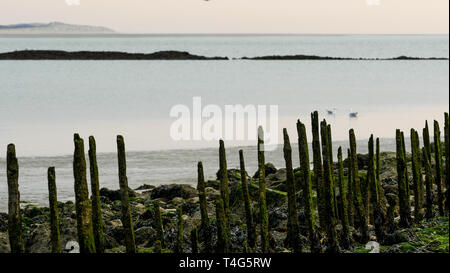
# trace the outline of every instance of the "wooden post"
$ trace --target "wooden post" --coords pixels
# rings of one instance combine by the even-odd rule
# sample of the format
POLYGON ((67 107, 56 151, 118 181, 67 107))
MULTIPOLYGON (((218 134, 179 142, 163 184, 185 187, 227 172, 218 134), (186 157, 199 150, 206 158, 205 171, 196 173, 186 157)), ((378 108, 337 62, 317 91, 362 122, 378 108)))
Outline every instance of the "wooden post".
POLYGON ((8 194, 8 230, 11 252, 14 253, 24 253, 24 245, 22 233, 22 224, 20 206, 20 198, 18 178, 19 178, 19 166, 17 158, 14 144, 9 144, 7 148, 7 172, 8 194))
POLYGON ((117 138, 118 162, 119 176, 120 193, 121 199, 121 218, 124 229, 125 243, 127 253, 136 253, 135 238, 133 224, 133 220, 131 214, 131 209, 129 203, 128 182, 126 172, 126 161, 125 146, 123 137, 119 135, 117 138))
POLYGON ((49 198, 50 220, 50 229, 51 233, 50 237, 51 243, 51 249, 52 253, 61 253, 62 249, 61 248, 60 234, 59 223, 58 207, 57 196, 57 190, 55 178, 55 167, 48 167, 48 182, 49 198))

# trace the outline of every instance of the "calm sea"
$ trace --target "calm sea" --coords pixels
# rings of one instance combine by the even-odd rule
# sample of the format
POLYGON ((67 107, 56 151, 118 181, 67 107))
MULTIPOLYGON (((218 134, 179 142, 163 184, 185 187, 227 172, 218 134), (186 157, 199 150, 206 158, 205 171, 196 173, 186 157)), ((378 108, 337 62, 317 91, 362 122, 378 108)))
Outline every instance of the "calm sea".
MULTIPOLYGON (((143 184, 196 183, 196 161, 203 161, 207 178, 213 178, 218 167, 217 141, 173 141, 168 133, 174 119, 169 117, 170 108, 180 103, 192 108, 192 97, 201 96, 203 105, 278 105, 279 117, 279 134, 284 126, 290 131, 292 143, 296 140, 295 122, 299 118, 310 125, 310 112, 316 110, 333 125, 334 146, 345 145, 349 128, 355 128, 361 152, 367 151, 366 139, 372 134, 381 137, 382 150, 395 150, 392 139, 397 127, 408 132, 410 128, 422 128, 426 119, 443 121, 443 113, 449 109, 449 61, 251 61, 231 60, 227 61, 0 61, 0 211, 5 211, 7 206, 7 191, 5 158, 7 143, 15 143, 20 165, 20 188, 22 199, 42 205, 47 204, 46 170, 48 166, 56 166, 59 200, 73 200, 73 177, 72 172, 73 132, 79 132, 82 137, 96 136, 99 155, 101 187, 118 188, 115 135, 124 135, 128 152, 128 177, 131 188, 143 184), (359 112, 358 119, 349 119, 350 110, 359 112), (326 109, 336 108, 336 115, 326 115, 326 109)), ((449 37, 445 35, 426 36, 412 35, 390 36, 374 35, 307 35, 221 35, 148 35, 144 36, 79 37, 0 38, 0 52, 28 49, 44 49, 141 52, 148 53, 161 50, 180 50, 204 56, 226 56, 232 58, 246 56, 305 54, 339 57, 355 57, 388 58, 402 55, 420 57, 449 57, 449 37)), ((238 146, 244 146, 249 172, 256 172, 256 152, 251 142, 227 142, 229 167, 238 167, 238 146)), ((282 150, 268 152, 267 159, 280 168, 284 165, 282 150)), ((294 153, 295 165, 298 155, 294 153)))

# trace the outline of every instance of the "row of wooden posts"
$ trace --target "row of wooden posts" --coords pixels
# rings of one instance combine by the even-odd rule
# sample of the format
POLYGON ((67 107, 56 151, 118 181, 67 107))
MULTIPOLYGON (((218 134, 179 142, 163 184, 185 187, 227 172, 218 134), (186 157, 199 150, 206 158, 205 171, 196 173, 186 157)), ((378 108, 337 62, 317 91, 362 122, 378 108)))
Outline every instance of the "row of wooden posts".
MULTIPOLYGON (((301 178, 301 189, 296 189, 290 141, 287 130, 283 128, 283 151, 286 164, 286 177, 288 212, 287 239, 289 247, 296 253, 302 252, 305 246, 301 243, 297 201, 297 191, 302 190, 302 202, 310 252, 322 252, 319 231, 324 231, 326 238, 326 252, 335 252, 351 248, 355 239, 353 230, 359 230, 358 242, 364 243, 369 240, 369 223, 374 224, 377 240, 382 242, 387 235, 393 232, 396 200, 387 200, 381 185, 380 172, 380 141, 371 136, 368 143, 368 158, 367 181, 360 181, 355 134, 353 128, 349 132, 350 147, 347 151, 348 167, 345 175, 342 147, 338 148, 337 163, 333 161, 331 126, 324 119, 320 124, 317 111, 311 114, 312 130, 313 171, 311 171, 306 128, 302 121, 297 120, 297 131, 301 178), (315 204, 313 200, 313 188, 317 194, 318 222, 315 218, 315 204), (338 223, 342 225, 341 234, 337 234, 336 227, 338 223)), ((423 130, 423 148, 420 148, 418 132, 411 128, 412 181, 414 198, 414 221, 412 220, 410 200, 410 186, 407 165, 404 132, 396 130, 396 152, 400 227, 410 227, 413 223, 422 221, 422 210, 428 220, 434 216, 434 207, 438 208, 439 216, 448 215, 449 157, 449 115, 445 112, 445 155, 441 151, 441 135, 438 122, 434 121, 434 171, 432 167, 432 151, 428 123, 423 130), (437 198, 433 198, 433 183, 437 188, 437 198), (443 204, 447 194, 447 207, 443 204), (445 169, 441 160, 445 157, 445 169), (447 191, 444 195, 444 183, 447 191)), ((92 195, 89 199, 84 141, 75 133, 73 165, 75 198, 78 241, 81 253, 103 253, 105 249, 103 232, 104 228, 99 191, 99 178, 94 137, 89 137, 89 168, 92 195)), ((213 246, 211 223, 208 213, 202 161, 198 163, 198 193, 202 224, 190 233, 192 252, 227 253, 231 251, 231 231, 229 186, 226 155, 224 142, 220 139, 219 158, 220 196, 215 203, 217 234, 217 244, 213 246)), ((11 251, 15 253, 24 253, 24 248, 18 184, 19 178, 19 167, 14 144, 9 144, 7 150, 7 174, 9 198, 8 229, 11 251)), ((126 253, 137 253, 129 199, 124 138, 117 135, 118 164, 121 204, 121 219, 124 230, 126 253)), ((269 220, 266 199, 265 162, 263 128, 258 127, 258 188, 259 248, 262 253, 270 252, 269 220)), ((247 240, 243 249, 248 252, 258 251, 257 226, 249 191, 243 151, 239 150, 242 191, 246 218, 247 240)), ((53 253, 61 253, 61 247, 56 190, 55 168, 51 166, 48 170, 48 179, 51 237, 51 249, 53 253)), ((155 201, 153 207, 155 215, 158 239, 155 243, 155 251, 160 252, 167 247, 159 204, 155 201)), ((184 230, 181 205, 177 210, 177 237, 174 252, 184 253, 184 230)))

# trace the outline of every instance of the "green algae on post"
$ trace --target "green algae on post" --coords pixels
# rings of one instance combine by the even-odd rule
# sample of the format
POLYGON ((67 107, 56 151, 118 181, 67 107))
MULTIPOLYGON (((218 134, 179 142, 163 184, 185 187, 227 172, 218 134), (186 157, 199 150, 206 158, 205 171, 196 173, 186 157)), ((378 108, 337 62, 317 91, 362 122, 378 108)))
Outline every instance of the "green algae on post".
POLYGON ((342 153, 342 149, 340 146, 338 149, 338 176, 339 200, 338 205, 339 203, 339 214, 341 222, 342 228, 342 234, 340 242, 343 248, 348 249, 351 247, 352 241, 350 232, 350 228, 348 216, 348 204, 345 184, 344 179, 344 170, 342 153))
POLYGON ((134 234, 133 221, 131 214, 131 209, 129 204, 128 181, 126 171, 126 160, 125 145, 124 141, 123 136, 119 135, 117 137, 118 162, 120 191, 121 203, 121 217, 124 230, 125 244, 127 253, 136 253, 135 236, 134 234))
POLYGON ((55 176, 55 167, 49 167, 47 172, 48 182, 49 198, 50 220, 50 241, 51 249, 52 253, 62 253, 60 236, 59 221, 58 209, 57 198, 57 190, 55 176))
POLYGON ((86 175, 86 164, 83 139, 76 133, 74 136, 74 144, 75 146, 73 164, 73 169, 75 184, 75 200, 77 223, 77 230, 80 249, 81 253, 96 253, 93 231, 91 212, 91 206, 89 198, 88 188, 86 175))
POLYGON ((316 233, 315 225, 314 206, 312 196, 312 186, 311 181, 310 166, 308 145, 307 138, 306 129, 305 125, 298 120, 297 123, 298 145, 299 151, 300 167, 302 175, 303 183, 302 182, 303 188, 303 202, 306 221, 306 226, 307 226, 311 252, 315 253, 320 252, 320 243, 316 233))
POLYGON ((329 141, 328 127, 326 122, 324 119, 321 123, 321 130, 322 150, 324 177, 323 183, 324 187, 325 211, 326 212, 325 219, 325 228, 327 239, 327 251, 332 253, 339 252, 339 248, 338 246, 335 226, 336 224, 336 220, 334 210, 335 206, 333 191, 333 185, 331 173, 331 163, 329 160, 329 150, 331 147, 329 141))
POLYGON ((219 199, 216 200, 215 209, 216 207, 216 215, 217 235, 217 239, 216 252, 219 253, 227 253, 229 252, 228 245, 229 245, 228 238, 226 232, 227 232, 225 224, 225 215, 224 211, 223 200, 219 198, 219 199))
POLYGON ((290 143, 289 136, 285 127, 283 130, 283 136, 284 142, 283 151, 286 167, 286 180, 288 203, 288 233, 287 237, 289 240, 289 246, 297 253, 302 253, 302 247, 299 235, 300 235, 298 219, 297 207, 296 196, 296 192, 294 180, 294 176, 292 162, 292 149, 290 143))
POLYGON ((198 162, 197 166, 198 176, 198 180, 197 189, 199 198, 201 218, 201 225, 203 233, 203 239, 205 247, 205 252, 209 253, 212 251, 212 247, 210 229, 210 224, 207 209, 207 201, 205 189, 205 182, 204 177, 203 166, 202 162, 198 162))
POLYGON ((314 178, 314 185, 316 190, 317 196, 317 202, 319 218, 319 222, 320 226, 324 226, 326 221, 325 218, 325 210, 323 188, 323 171, 322 160, 320 139, 319 128, 319 121, 318 112, 316 111, 311 114, 312 132, 313 139, 312 143, 313 153, 314 178))
POLYGON ((247 174, 245 168, 245 164, 243 150, 239 150, 240 166, 240 171, 242 187, 242 191, 243 195, 245 210, 247 230, 247 239, 248 247, 254 249, 256 246, 256 228, 255 224, 253 220, 253 210, 249 193, 248 188, 247 178, 247 174))
POLYGON ((435 181, 437 188, 438 209, 440 216, 445 216, 444 204, 443 181, 443 171, 441 145, 441 141, 439 124, 435 119, 434 124, 434 137, 435 171, 435 181))
POLYGON ((267 253, 270 251, 269 246, 269 228, 268 213, 266 201, 266 191, 265 168, 264 141, 264 132, 261 126, 258 129, 258 139, 257 148, 258 160, 259 182, 259 202, 260 222, 261 244, 261 248, 263 253, 267 253))
POLYGON ((89 136, 89 151, 88 151, 90 166, 90 171, 92 202, 92 217, 94 237, 96 249, 96 253, 104 253, 105 248, 104 243, 104 234, 103 236, 104 224, 102 218, 102 211, 100 199, 98 169, 96 153, 96 144, 94 136, 89 136))
POLYGON ((404 143, 402 133, 398 128, 396 134, 397 156, 396 155, 397 163, 398 185, 399 204, 400 210, 400 227, 410 227, 411 223, 411 217, 409 201, 409 196, 407 184, 407 175, 405 153, 403 143, 404 143))
POLYGON ((162 220, 159 203, 156 201, 154 202, 153 203, 153 207, 155 218, 155 222, 156 227, 157 235, 158 240, 161 245, 162 249, 166 247, 165 240, 164 229, 163 225, 162 220))
POLYGON ((14 253, 24 253, 24 244, 22 232, 22 223, 20 207, 20 200, 19 185, 18 181, 19 177, 19 166, 18 161, 16 156, 16 152, 14 144, 9 144, 7 148, 7 172, 8 194, 8 232, 10 244, 11 252, 14 253))
POLYGON ((369 239, 368 222, 367 224, 366 212, 364 206, 362 197, 360 181, 359 176, 359 170, 358 166, 356 140, 355 134, 353 129, 349 129, 350 147, 351 156, 352 178, 354 199, 354 204, 355 212, 357 215, 358 223, 360 227, 361 235, 361 243, 366 243, 369 239))
POLYGON ((224 142, 225 141, 221 140, 219 142, 219 168, 220 188, 220 192, 223 202, 225 217, 225 221, 226 233, 229 238, 230 236, 230 219, 229 196, 229 192, 227 164, 226 154, 224 142))

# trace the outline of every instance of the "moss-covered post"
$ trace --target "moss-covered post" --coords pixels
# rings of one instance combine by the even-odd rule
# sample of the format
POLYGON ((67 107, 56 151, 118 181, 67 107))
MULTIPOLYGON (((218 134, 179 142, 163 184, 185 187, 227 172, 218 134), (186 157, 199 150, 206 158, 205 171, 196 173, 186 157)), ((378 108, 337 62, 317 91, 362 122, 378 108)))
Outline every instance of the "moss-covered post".
POLYGON ((191 232, 190 236, 192 253, 196 253, 195 254, 199 253, 199 249, 198 234, 197 229, 195 226, 191 231, 191 232))
MULTIPOLYGON (((425 171, 425 186, 426 192, 425 197, 426 195, 425 202, 425 216, 427 220, 429 220, 433 218, 433 189, 434 179, 432 173, 432 169, 430 161, 430 157, 428 154, 428 150, 424 147, 422 151, 422 163, 424 167, 425 171)), ((425 133, 425 128, 424 131, 425 133)))
POLYGON ((154 249, 154 253, 162 253, 162 247, 160 239, 159 241, 158 239, 155 243, 154 249))
POLYGON ((313 152, 314 180, 314 184, 316 191, 317 195, 317 199, 319 219, 319 223, 321 227, 325 226, 326 221, 324 218, 326 212, 325 212, 323 188, 324 188, 323 183, 323 172, 322 159, 320 138, 319 127, 319 121, 318 112, 316 111, 311 114, 312 132, 313 139, 312 144, 313 152))
POLYGON ((348 216, 348 204, 345 184, 344 177, 344 169, 342 152, 342 148, 340 146, 338 149, 338 177, 339 199, 338 205, 339 203, 339 215, 341 220, 342 228, 342 234, 340 242, 343 248, 347 249, 351 247, 351 241, 350 228, 348 216))
POLYGON ((211 253, 212 249, 211 240, 210 228, 210 224, 207 209, 207 201, 205 189, 205 184, 203 167, 202 162, 198 162, 197 168, 198 172, 198 180, 197 189, 199 197, 200 208, 201 218, 201 227, 203 232, 203 236, 202 241, 204 241, 205 251, 207 253, 211 253))
POLYGON ((80 248, 81 253, 96 253, 93 231, 91 211, 86 174, 86 164, 83 139, 76 133, 74 136, 74 144, 75 146, 73 164, 73 169, 75 185, 75 200, 77 223, 77 231, 80 248))
POLYGON ((446 112, 444 115, 445 117, 444 131, 445 149, 445 174, 446 188, 448 192, 450 185, 450 136, 450 134, 449 113, 446 112))
POLYGON ((431 165, 431 150, 430 135, 429 130, 428 121, 426 121, 425 126, 423 130, 423 139, 424 149, 426 149, 426 153, 428 156, 428 160, 430 163, 431 165))
POLYGON ((336 231, 335 227, 336 223, 334 208, 333 186, 331 172, 331 163, 329 160, 329 152, 330 146, 328 138, 328 128, 327 124, 324 119, 321 123, 321 130, 322 150, 324 177, 324 184, 325 210, 326 214, 325 216, 326 224, 325 229, 327 237, 327 252, 333 252, 331 253, 339 252, 336 235, 336 231))
POLYGON ((306 129, 305 125, 298 120, 297 122, 298 144, 299 151, 300 167, 302 175, 303 184, 303 198, 302 202, 304 207, 304 211, 306 220, 306 226, 307 226, 311 252, 315 253, 320 252, 320 243, 317 237, 315 226, 315 221, 314 208, 312 196, 312 187, 310 171, 310 165, 308 145, 307 138, 306 129))
POLYGON ((292 161, 292 150, 288 133, 285 127, 283 130, 283 136, 284 142, 283 151, 286 167, 286 180, 288 203, 288 233, 287 237, 289 240, 289 245, 295 253, 302 253, 302 246, 300 242, 300 238, 298 218, 296 197, 296 193, 292 161))
MULTIPOLYGON (((220 189, 221 197, 223 201, 224 210, 225 216, 225 220, 226 234, 229 239, 231 231, 230 226, 230 219, 229 196, 228 174, 227 167, 226 152, 225 150, 224 141, 220 139, 219 145, 220 143, 219 152, 219 159, 220 189)), ((229 242, 229 240, 226 241, 229 242)))
POLYGON ((266 192, 265 169, 264 142, 264 132, 261 126, 258 129, 258 137, 257 150, 258 154, 259 188, 259 202, 260 224, 261 244, 261 248, 263 253, 269 253, 269 231, 268 224, 269 226, 268 216, 268 212, 266 202, 266 192))
POLYGON ((376 138, 376 175, 378 194, 381 202, 387 203, 386 202, 384 190, 381 184, 380 172, 381 168, 380 161, 380 139, 378 138, 376 138))
POLYGON ((215 208, 216 206, 216 212, 217 234, 217 239, 216 252, 219 253, 228 253, 228 244, 229 246, 228 238, 226 232, 227 232, 225 224, 225 215, 224 211, 223 200, 219 198, 219 199, 216 200, 215 208))
POLYGON ((11 252, 14 253, 24 253, 24 245, 22 233, 22 224, 20 206, 20 197, 18 180, 19 178, 19 167, 14 144, 9 144, 7 148, 7 172, 8 194, 8 232, 10 244, 11 252))
POLYGON ((352 174, 353 170, 351 153, 350 149, 347 149, 347 158, 348 162, 347 175, 347 198, 348 206, 347 205, 348 212, 348 216, 349 224, 352 228, 354 225, 354 210, 355 212, 354 205, 353 183, 352 174))
POLYGON ((422 192, 420 188, 421 186, 422 175, 420 149, 418 136, 417 132, 413 129, 411 129, 410 134, 411 141, 412 161, 413 186, 414 198, 414 219, 417 224, 421 221, 422 199, 421 194, 422 192))
POLYGON ((92 215, 93 229, 96 251, 98 253, 104 253, 105 248, 104 243, 104 236, 103 234, 104 226, 102 218, 102 209, 100 200, 98 168, 96 154, 96 144, 94 136, 89 136, 89 151, 88 151, 90 166, 91 192, 92 196, 91 198, 92 204, 92 215))
POLYGON ((369 158, 368 163, 368 176, 367 174, 369 184, 370 192, 370 200, 373 211, 375 230, 376 235, 378 241, 383 241, 385 236, 385 216, 381 205, 379 192, 376 171, 376 160, 374 150, 374 139, 373 135, 369 138, 368 149, 369 153, 368 154, 369 158))
POLYGON ((181 254, 179 253, 184 253, 184 227, 182 209, 181 204, 177 209, 177 238, 175 246, 175 253, 181 254))
POLYGON ((334 159, 333 155, 332 136, 332 131, 331 126, 329 123, 327 126, 328 139, 329 147, 328 151, 329 157, 330 166, 331 170, 330 174, 331 174, 332 189, 334 204, 334 216, 337 220, 339 217, 339 212, 337 199, 336 194, 336 190, 334 172, 334 159))
POLYGON ((364 207, 362 196, 359 176, 359 172, 357 156, 356 139, 355 134, 353 129, 349 130, 350 145, 352 174, 352 183, 354 199, 354 203, 355 213, 357 214, 357 218, 359 223, 361 234, 361 243, 366 243, 369 239, 368 225, 366 215, 366 211, 364 207))
POLYGON ((124 230, 125 244, 127 253, 136 253, 135 236, 134 234, 133 221, 131 214, 131 209, 129 204, 128 181, 126 171, 126 160, 125 145, 123 137, 124 136, 118 135, 117 138, 118 161, 119 177, 120 190, 121 202, 121 218, 124 230))
POLYGON ((155 218, 155 223, 157 234, 158 241, 160 242, 162 248, 166 248, 165 240, 164 229, 161 214, 159 203, 156 201, 154 202, 153 203, 153 207, 155 218))
POLYGON ((240 166, 240 170, 242 189, 244 203, 246 216, 247 234, 247 242, 249 247, 253 249, 256 247, 256 227, 253 218, 253 210, 251 202, 250 195, 248 190, 247 175, 245 168, 245 164, 243 150, 239 150, 240 166))
POLYGON ((59 224, 58 206, 57 201, 57 192, 55 176, 55 167, 49 167, 47 172, 48 180, 49 199, 50 221, 50 233, 51 249, 52 253, 61 253, 62 249, 61 248, 59 224))
POLYGON ((406 187, 407 182, 406 177, 407 177, 406 172, 406 165, 405 154, 403 149, 402 132, 397 128, 396 135, 396 151, 398 182, 399 208, 400 208, 400 226, 405 227, 409 227, 411 223, 411 217, 409 201, 409 196, 407 186, 406 187))
POLYGON ((438 203, 438 209, 440 216, 445 216, 444 206, 443 181, 443 170, 442 163, 441 140, 439 124, 435 119, 434 124, 434 140, 435 162, 435 182, 437 187, 438 203))

